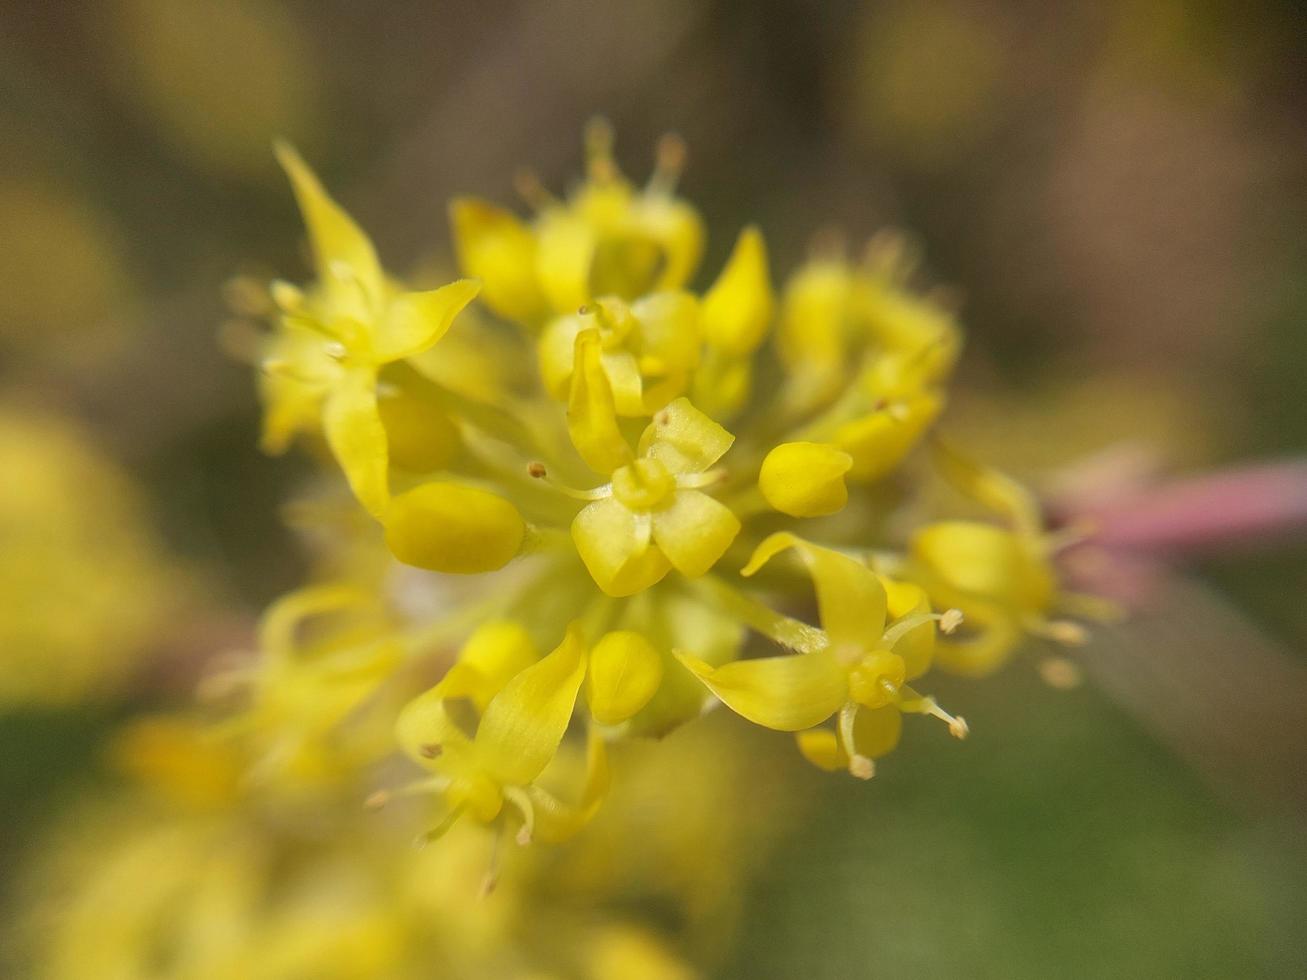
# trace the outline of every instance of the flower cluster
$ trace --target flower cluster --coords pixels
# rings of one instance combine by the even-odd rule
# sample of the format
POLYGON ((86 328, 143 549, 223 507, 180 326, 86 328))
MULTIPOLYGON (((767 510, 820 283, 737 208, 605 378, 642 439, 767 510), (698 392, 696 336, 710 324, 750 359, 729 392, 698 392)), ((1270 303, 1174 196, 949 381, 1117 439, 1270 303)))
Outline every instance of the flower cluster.
POLYGON ((296 437, 325 444, 367 520, 351 522, 349 556, 268 613, 261 657, 229 674, 247 693, 232 728, 262 738, 261 772, 312 775, 326 757, 376 763, 390 747, 360 716, 380 717, 423 776, 393 792, 436 793, 445 804, 438 834, 463 817, 511 829, 520 841, 566 839, 591 819, 607 794, 612 743, 666 733, 719 702, 760 727, 794 733, 800 753, 817 766, 866 778, 899 741, 904 713, 937 717, 960 739, 968 725, 913 687, 934 666, 976 676, 993 672, 1028 634, 1074 643, 1083 631, 1060 614, 1088 607, 1059 588, 1052 558, 1063 538, 1047 533, 1036 502, 1020 485, 951 448, 935 434, 962 335, 946 298, 916 289, 914 255, 900 236, 880 234, 857 261, 828 243, 777 286, 762 231, 748 226, 704 292, 692 289, 706 238, 700 214, 675 192, 685 151, 672 137, 660 143, 654 175, 640 188, 618 171, 606 126, 587 131, 588 175, 563 199, 524 179, 531 218, 481 200, 457 199, 449 206, 455 249, 465 278, 433 290, 412 291, 383 271, 372 243, 289 146, 278 149, 307 225, 317 278, 305 288, 274 282, 261 361, 267 449, 281 451, 296 437), (963 520, 932 513, 927 486, 939 477, 986 512, 963 520), (585 763, 566 786, 556 778, 561 747, 584 745, 585 763), (459 654, 430 689, 396 706, 456 646, 459 654))

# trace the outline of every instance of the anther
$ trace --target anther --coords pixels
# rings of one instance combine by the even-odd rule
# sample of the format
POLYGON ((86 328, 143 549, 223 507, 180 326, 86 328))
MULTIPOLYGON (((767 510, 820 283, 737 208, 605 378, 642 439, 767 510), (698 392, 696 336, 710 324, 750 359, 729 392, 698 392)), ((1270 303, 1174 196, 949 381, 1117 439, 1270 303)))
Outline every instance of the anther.
POLYGON ((956 608, 950 608, 943 613, 939 621, 939 629, 946 634, 952 634, 962 623, 964 618, 962 611, 956 608))
POLYGON ((557 202, 553 195, 547 190, 537 175, 532 171, 525 169, 518 171, 514 176, 513 182, 514 190, 530 208, 538 212, 544 210, 557 202))
POLYGON ((325 342, 322 349, 331 357, 338 360, 343 359, 347 353, 347 347, 341 341, 335 340, 325 342))
POLYGON ((550 476, 544 463, 539 461, 533 461, 527 464, 526 472, 531 478, 542 482, 547 486, 556 491, 576 500, 589 501, 599 500, 611 495, 611 483, 587 490, 583 490, 569 486, 550 476))
POLYGON ((849 773, 856 778, 863 780, 870 780, 875 774, 875 765, 874 760, 866 756, 854 754, 850 758, 848 769, 849 773))
POLYGON ((1070 690, 1076 688, 1082 683, 1083 679, 1080 669, 1074 662, 1065 657, 1052 656, 1044 659, 1039 663, 1038 668, 1041 677, 1049 686, 1059 690, 1070 690))
POLYGON ((389 802, 392 794, 388 791, 383 789, 375 792, 368 796, 363 805, 370 810, 379 810, 386 806, 389 802))
POLYGON ((534 479, 544 479, 547 475, 547 469, 544 463, 537 461, 533 461, 528 464, 527 470, 528 475, 534 479))
POLYGON ((428 743, 420 746, 418 750, 421 756, 428 759, 436 759, 442 754, 443 750, 441 745, 434 743, 428 743))
POLYGON ((684 169, 687 153, 686 143, 678 134, 668 133, 660 138, 656 146, 655 168, 648 182, 647 192, 657 194, 672 194, 684 169))

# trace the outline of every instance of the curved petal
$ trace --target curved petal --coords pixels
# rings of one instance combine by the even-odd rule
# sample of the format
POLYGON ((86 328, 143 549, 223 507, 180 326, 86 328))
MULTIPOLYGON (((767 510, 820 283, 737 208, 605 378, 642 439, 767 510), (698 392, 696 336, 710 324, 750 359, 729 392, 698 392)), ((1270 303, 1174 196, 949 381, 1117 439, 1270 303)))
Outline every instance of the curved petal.
POLYGON ((787 532, 777 532, 761 542, 741 574, 751 576, 773 557, 788 548, 796 548, 806 565, 815 584, 822 627, 829 636, 833 648, 852 652, 876 649, 880 644, 885 625, 887 602, 885 591, 875 574, 862 564, 842 554, 814 545, 787 532))
POLYGON ((639 449, 641 454, 660 460, 672 473, 694 473, 706 470, 725 454, 734 442, 734 436, 723 427, 692 405, 686 397, 676 399, 657 412, 654 419, 641 436, 639 449))
POLYGON ((558 210, 544 214, 537 227, 536 271, 541 288, 554 310, 561 313, 573 313, 590 299, 589 279, 596 246, 594 233, 585 222, 568 213, 558 210))
POLYGON ((341 206, 329 196, 314 173, 289 143, 279 140, 275 146, 276 156, 289 178, 308 231, 319 279, 330 291, 333 283, 339 283, 338 267, 347 267, 371 300, 379 299, 384 291, 384 276, 374 246, 368 237, 341 206))
POLYGON ((694 657, 678 653, 679 661, 704 683, 722 702, 746 719, 768 728, 783 731, 796 731, 816 726, 839 710, 848 698, 847 676, 844 668, 830 650, 820 650, 813 653, 737 661, 714 667, 694 657))
POLYGON ((392 301, 374 339, 373 355, 377 363, 387 363, 403 359, 426 350, 440 340, 448 330, 454 319, 480 291, 482 285, 475 280, 461 279, 431 291, 403 293, 392 301))
POLYGON ((767 252, 763 236, 757 227, 750 226, 741 233, 725 266, 716 281, 705 295, 702 303, 701 324, 707 342, 730 356, 742 357, 752 353, 764 339, 774 313, 775 301, 768 268, 767 252))
POLYGON ((567 411, 568 430, 575 448, 588 465, 598 473, 609 474, 631 460, 631 452, 618 426, 613 392, 602 362, 601 341, 597 330, 591 329, 582 332, 576 336, 574 365, 567 411))
POLYGON ((452 201, 449 210, 454 244, 461 270, 468 276, 481 279, 484 283, 483 301, 492 311, 511 320, 533 323, 544 314, 546 306, 536 278, 536 240, 530 229, 512 213, 487 202, 472 198, 460 198, 452 201))
POLYGON ((475 752, 484 771, 502 785, 526 786, 536 778, 554 756, 570 722, 585 672, 585 647, 578 627, 574 624, 569 627, 562 643, 552 653, 514 676, 490 703, 482 717, 475 738, 475 752))
POLYGON ((571 527, 572 537, 581 558, 594 580, 605 593, 611 596, 628 596, 649 587, 666 575, 671 567, 661 549, 650 545, 648 536, 641 533, 636 515, 614 499, 607 498, 588 505, 578 513, 571 527))
POLYGON ((329 447, 342 468, 355 496, 373 516, 380 517, 385 511, 389 500, 387 439, 377 406, 375 374, 367 369, 358 369, 347 373, 329 395, 323 407, 323 427, 329 447))
POLYGON ((688 577, 704 575, 719 559, 741 530, 741 522, 728 507, 706 494, 696 490, 676 490, 669 506, 652 512, 652 533, 654 541, 677 570, 688 577))

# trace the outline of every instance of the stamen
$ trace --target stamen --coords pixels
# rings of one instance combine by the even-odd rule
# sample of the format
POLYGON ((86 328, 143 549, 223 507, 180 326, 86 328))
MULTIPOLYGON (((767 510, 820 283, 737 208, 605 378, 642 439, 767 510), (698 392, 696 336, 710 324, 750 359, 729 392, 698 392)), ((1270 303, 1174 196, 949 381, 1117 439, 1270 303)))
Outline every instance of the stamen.
POLYGON ((1080 686, 1083 681, 1083 676, 1079 666, 1066 657, 1052 656, 1043 659, 1039 664, 1038 669, 1041 677, 1046 684, 1058 690, 1071 690, 1080 686))
POLYGON ((646 192, 651 194, 672 195, 684 169, 687 153, 686 142, 677 134, 669 133, 661 137, 656 147, 655 168, 647 184, 646 192))
POLYGON ((460 803, 449 811, 446 815, 437 825, 418 837, 415 843, 417 847, 421 848, 440 839, 449 831, 466 810, 467 803, 460 803))
POLYGON ((882 642, 886 648, 892 649, 894 645, 908 633, 929 622, 939 622, 941 631, 951 634, 961 622, 962 614, 959 610, 951 609, 942 614, 932 613, 921 613, 905 617, 897 622, 883 633, 882 642))
POLYGON ((541 482, 560 493, 574 499, 588 502, 602 499, 611 496, 611 484, 607 484, 587 490, 583 490, 569 486, 550 476, 544 463, 539 461, 531 461, 527 467, 527 472, 530 477, 541 482))
POLYGON ((284 312, 291 313, 296 312, 302 307, 304 300, 303 291, 298 287, 284 280, 275 280, 270 284, 269 291, 272 300, 278 308, 284 312))
POLYGON ((614 133, 611 124, 602 117, 595 117, 590 120, 586 127, 584 137, 587 166, 590 177, 597 182, 606 182, 614 180, 617 176, 617 169, 612 156, 614 141, 614 133))
POLYGON ((1032 634, 1066 646, 1081 646, 1088 642, 1089 633, 1082 625, 1069 620, 1049 620, 1038 617, 1029 617, 1024 622, 1026 629, 1032 634))
POLYGON ((345 344, 338 340, 329 340, 324 345, 324 350, 332 359, 341 360, 346 356, 348 350, 345 344))
POLYGON ((679 474, 674 478, 678 488, 687 489, 700 489, 720 483, 726 480, 728 475, 724 468, 717 468, 696 474, 679 474))
POLYGON ((514 786, 506 786, 503 790, 504 798, 512 804, 521 814, 523 823, 515 837, 516 843, 520 846, 526 846, 530 844, 533 838, 535 817, 533 803, 524 790, 514 786))
POLYGON ((882 683, 901 712, 924 714, 940 719, 947 724, 950 734, 961 741, 969 735, 969 726, 963 716, 955 716, 941 708, 933 696, 923 696, 907 685, 896 689, 886 681, 882 683))
POLYGON ((502 862, 504 828, 501 822, 494 834, 486 873, 482 880, 479 890, 479 898, 484 899, 494 892, 498 884, 502 862))
POLYGON ((557 198, 549 192, 540 179, 533 171, 524 168, 516 173, 513 180, 513 185, 516 192, 531 209, 537 212, 543 211, 559 202, 557 198))
POLYGON ((372 810, 379 810, 383 808, 390 802, 392 795, 388 790, 383 789, 370 794, 366 799, 364 803, 365 808, 372 810))
POLYGON ((849 758, 848 772, 856 778, 864 780, 872 778, 875 772, 874 760, 857 752, 854 737, 854 725, 859 705, 849 702, 841 708, 838 721, 839 738, 844 749, 849 758))

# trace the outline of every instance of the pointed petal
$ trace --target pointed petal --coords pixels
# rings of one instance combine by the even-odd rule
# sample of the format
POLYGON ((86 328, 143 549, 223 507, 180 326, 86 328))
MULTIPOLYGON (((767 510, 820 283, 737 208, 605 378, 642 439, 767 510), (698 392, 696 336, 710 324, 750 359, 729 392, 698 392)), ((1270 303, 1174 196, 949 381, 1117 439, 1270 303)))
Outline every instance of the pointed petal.
POLYGON ((385 431, 377 407, 374 373, 364 368, 348 372, 329 395, 323 409, 323 426, 328 444, 341 467, 356 497, 373 516, 381 517, 389 501, 388 472, 388 455, 385 431))
POLYGON ((788 548, 795 548, 807 566, 815 585, 822 627, 830 638, 832 647, 865 651, 877 649, 885 626, 887 601, 885 591, 876 576, 864 565, 842 554, 814 545, 786 532, 777 532, 761 542, 741 574, 752 576, 771 558, 788 548))
POLYGON ((471 697, 479 710, 484 711, 489 702, 515 676, 538 660, 538 652, 530 635, 520 623, 508 621, 486 623, 478 627, 466 641, 459 655, 458 666, 469 668, 474 672, 459 695, 471 697))
POLYGON ((484 771, 502 785, 526 786, 536 778, 554 756, 570 722, 585 671, 585 647, 578 627, 573 623, 558 648, 541 660, 517 674, 490 703, 480 721, 475 740, 475 750, 484 771))
POLYGON ((618 426, 613 392, 607 376, 603 369, 601 343, 598 330, 585 330, 576 337, 575 356, 567 414, 568 430, 575 448, 588 465, 598 473, 609 474, 631 460, 631 452, 618 426))
POLYGON ((307 228, 319 278, 326 285, 340 280, 332 267, 339 266, 348 267, 370 298, 377 299, 383 294, 384 276, 372 242, 341 206, 329 196, 316 176, 291 145, 283 140, 275 144, 276 156, 289 178, 307 228))
POLYGON ((391 302, 374 341, 374 357, 378 363, 387 363, 403 359, 426 350, 440 340, 448 330, 454 319, 480 291, 481 284, 474 280, 462 279, 430 291, 403 293, 391 302))
POLYGON ((820 650, 813 653, 737 661, 714 667, 694 657, 677 653, 679 661, 695 675, 727 706, 743 717, 759 725, 781 731, 796 731, 815 726, 830 717, 849 699, 846 671, 830 650, 820 650))
POLYGON ((484 281, 483 301, 492 311, 511 320, 533 324, 545 314, 546 303, 536 278, 536 242, 531 230, 511 212, 479 199, 461 198, 451 202, 449 210, 454 243, 460 267, 464 274, 484 281))
POLYGON ((703 299, 701 321, 705 338, 710 345, 733 357, 743 357, 753 352, 765 337, 774 312, 775 300, 769 274, 766 248, 762 234, 756 227, 750 226, 742 232, 726 265, 703 299))
POLYGON ((706 494, 696 490, 676 490, 669 506, 652 513, 653 539, 675 568, 689 578, 705 574, 719 559, 741 530, 741 522, 728 507, 706 494))
POLYGON ((647 535, 641 534, 636 515, 611 497, 587 505, 574 519, 571 529, 572 537, 579 554, 595 582, 609 596, 626 596, 642 591, 660 580, 671 568, 660 548, 651 545, 647 535))
POLYGON ((659 411, 641 436, 639 453, 658 459, 673 473, 702 472, 710 467, 725 454, 734 442, 734 435, 693 406, 686 397, 676 399, 659 411))
POLYGON ((958 491, 974 501, 1011 519, 1018 530, 1035 536, 1042 531, 1043 523, 1038 503, 1031 492, 1015 480, 1000 472, 970 459, 942 440, 936 438, 931 445, 934 461, 942 476, 958 491))

